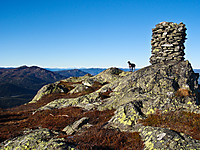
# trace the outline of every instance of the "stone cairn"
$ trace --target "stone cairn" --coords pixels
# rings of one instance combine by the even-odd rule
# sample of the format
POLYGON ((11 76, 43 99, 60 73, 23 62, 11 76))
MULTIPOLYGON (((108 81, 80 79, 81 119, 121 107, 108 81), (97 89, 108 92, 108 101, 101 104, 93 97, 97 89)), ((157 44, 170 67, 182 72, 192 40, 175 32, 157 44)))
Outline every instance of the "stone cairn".
POLYGON ((152 48, 152 55, 150 58, 150 62, 151 64, 162 63, 169 61, 180 61, 184 60, 184 55, 185 55, 184 51, 185 47, 184 48, 184 43, 186 39, 185 37, 186 35, 185 31, 187 30, 185 26, 186 25, 181 22, 182 23, 178 24, 171 22, 162 22, 158 24, 157 24, 155 28, 153 29, 152 30, 152 38, 151 42, 152 48))

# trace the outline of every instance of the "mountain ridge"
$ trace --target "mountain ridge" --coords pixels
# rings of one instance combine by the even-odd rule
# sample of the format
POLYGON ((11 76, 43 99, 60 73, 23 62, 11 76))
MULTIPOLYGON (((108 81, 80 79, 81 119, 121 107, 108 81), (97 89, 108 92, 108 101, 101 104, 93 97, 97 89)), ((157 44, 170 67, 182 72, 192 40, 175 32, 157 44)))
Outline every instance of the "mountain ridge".
MULTIPOLYGON (((54 72, 41 68, 37 66, 31 66, 29 67, 25 65, 15 68, 0 68, 0 107, 7 107, 5 108, 16 106, 16 104, 20 105, 21 104, 26 103, 31 100, 38 90, 44 85, 58 81, 74 75, 72 70, 70 74, 65 73, 65 76, 63 76, 58 73, 54 72), (12 96, 16 96, 17 95, 21 95, 21 98, 20 96, 16 98, 12 96), (23 96, 26 95, 25 97, 23 96)), ((79 71, 76 70, 76 76, 85 75, 86 73, 79 71), (80 72, 81 74, 78 73, 80 72)))
POLYGON ((72 77, 76 77, 83 76, 89 73, 76 69, 71 69, 73 70, 68 70, 54 71, 56 73, 66 77, 67 78, 72 77))

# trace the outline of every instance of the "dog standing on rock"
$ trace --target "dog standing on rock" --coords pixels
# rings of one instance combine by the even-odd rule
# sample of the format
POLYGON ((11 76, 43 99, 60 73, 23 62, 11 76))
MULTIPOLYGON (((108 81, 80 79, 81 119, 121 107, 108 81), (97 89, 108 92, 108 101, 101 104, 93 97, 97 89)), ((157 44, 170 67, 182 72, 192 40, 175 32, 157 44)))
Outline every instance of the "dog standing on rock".
POLYGON ((136 65, 135 64, 130 62, 129 60, 128 62, 129 68, 132 73, 133 71, 133 67, 134 69, 135 72, 135 67, 136 65))

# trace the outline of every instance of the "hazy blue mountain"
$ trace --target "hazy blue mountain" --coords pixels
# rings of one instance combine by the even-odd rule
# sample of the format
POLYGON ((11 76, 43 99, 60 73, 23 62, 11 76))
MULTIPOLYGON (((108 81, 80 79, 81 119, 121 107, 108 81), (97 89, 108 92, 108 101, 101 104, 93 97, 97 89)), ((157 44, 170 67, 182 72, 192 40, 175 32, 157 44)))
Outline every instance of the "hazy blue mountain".
POLYGON ((72 77, 78 77, 83 76, 87 74, 88 74, 88 73, 78 69, 74 69, 70 70, 66 70, 58 71, 54 71, 54 72, 59 74, 67 78, 72 77))
POLYGON ((92 75, 96 75, 103 71, 107 69, 108 68, 73 68, 75 69, 67 68, 62 69, 64 68, 44 68, 50 71, 56 72, 60 73, 59 72, 65 71, 66 72, 70 70, 78 70, 82 71, 86 73, 88 73, 92 75))
MULTIPOLYGON (((80 70, 86 73, 88 73, 92 75, 96 75, 105 70, 109 68, 81 68, 77 69, 65 68, 66 69, 58 68, 45 68, 50 71, 57 72, 58 73, 64 71, 62 72, 67 72, 71 70, 80 70)), ((124 71, 130 71, 129 68, 118 68, 124 71)), ((140 69, 135 69, 138 70, 140 69)))
MULTIPOLYGON (((85 72, 87 72, 91 74, 92 75, 96 75, 105 70, 109 68, 82 68, 84 69, 79 69, 85 72)), ((130 71, 129 68, 118 68, 124 71, 130 71)), ((135 69, 136 71, 140 69, 135 69)))
POLYGON ((53 72, 60 71, 69 70, 73 70, 75 68, 43 68, 45 69, 53 72))
POLYGON ((107 69, 108 68, 81 68, 80 70, 88 73, 92 75, 96 75, 103 71, 107 69))

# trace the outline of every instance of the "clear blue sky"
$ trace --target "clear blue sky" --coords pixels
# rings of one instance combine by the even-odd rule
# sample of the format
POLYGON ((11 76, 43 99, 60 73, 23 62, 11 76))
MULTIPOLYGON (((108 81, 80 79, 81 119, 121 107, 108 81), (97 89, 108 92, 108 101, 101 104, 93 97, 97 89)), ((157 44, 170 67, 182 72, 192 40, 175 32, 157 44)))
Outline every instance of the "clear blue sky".
POLYGON ((167 21, 179 23, 182 22, 186 24, 187 30, 187 39, 185 45, 186 58, 191 62, 194 68, 200 68, 200 45, 200 0, 0 0, 0 66, 7 66, 36 65, 42 67, 62 67, 69 68, 92 67, 127 67, 127 61, 129 60, 136 63, 138 69, 149 65, 149 58, 151 54, 151 32, 155 25, 163 21, 167 21))

